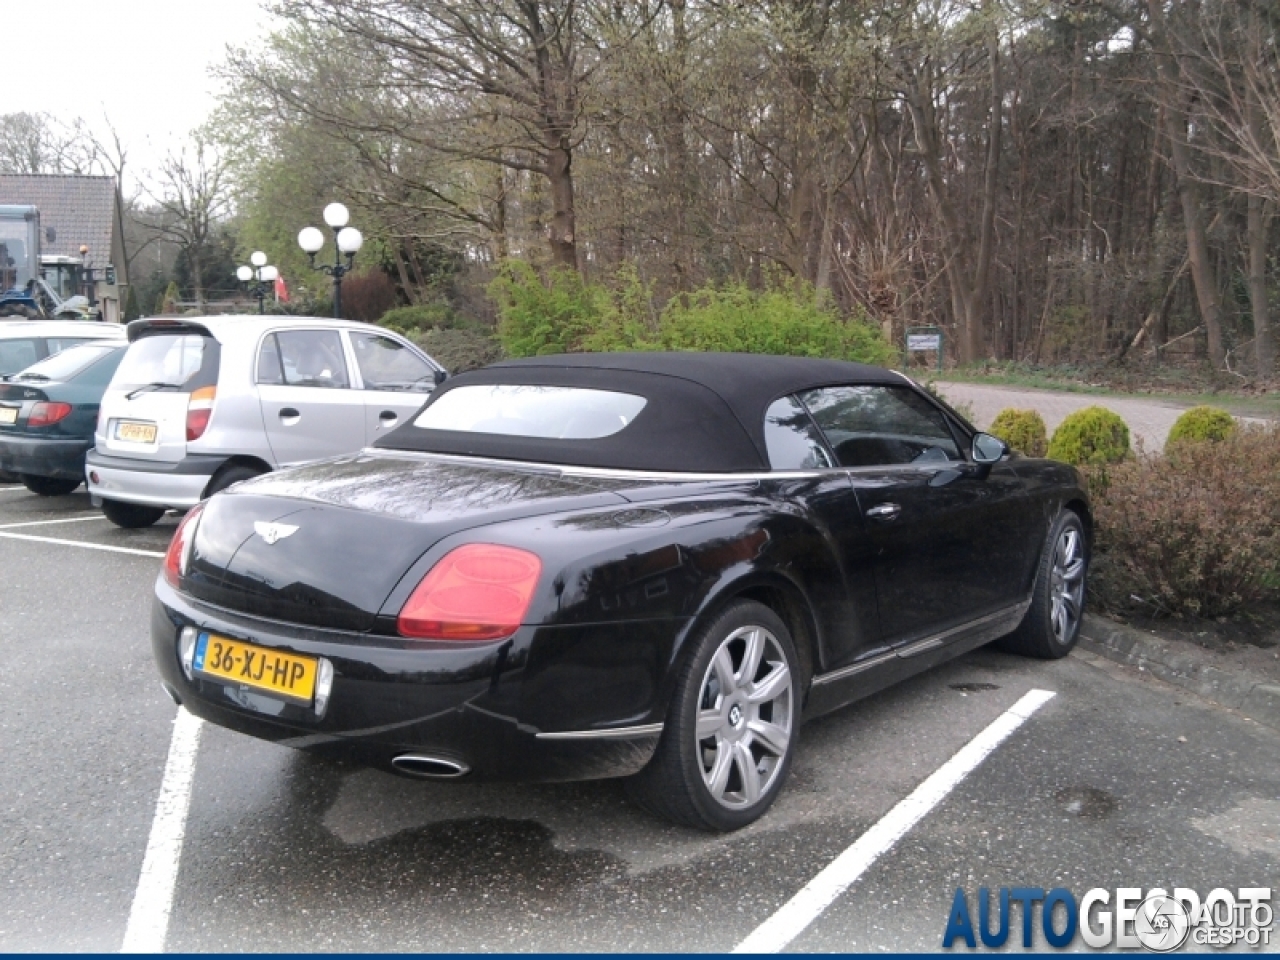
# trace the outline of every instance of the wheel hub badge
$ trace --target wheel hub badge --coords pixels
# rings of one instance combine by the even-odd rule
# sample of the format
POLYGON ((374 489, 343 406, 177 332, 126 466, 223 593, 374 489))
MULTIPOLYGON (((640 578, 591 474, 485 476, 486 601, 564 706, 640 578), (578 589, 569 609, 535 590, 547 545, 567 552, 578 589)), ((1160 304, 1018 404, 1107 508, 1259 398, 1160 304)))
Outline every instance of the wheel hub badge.
POLYGON ((734 704, 730 710, 728 715, 728 719, 731 725, 736 727, 741 723, 742 717, 742 711, 739 705, 734 704))

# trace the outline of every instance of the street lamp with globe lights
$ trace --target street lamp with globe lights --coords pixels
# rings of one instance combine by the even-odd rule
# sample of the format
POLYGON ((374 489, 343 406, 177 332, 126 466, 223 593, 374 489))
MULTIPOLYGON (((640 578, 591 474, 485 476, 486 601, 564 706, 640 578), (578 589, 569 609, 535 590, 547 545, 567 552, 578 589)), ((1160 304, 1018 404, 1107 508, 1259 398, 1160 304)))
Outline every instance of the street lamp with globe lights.
POLYGON ((308 254, 311 267, 333 277, 333 288, 334 318, 341 318, 341 279, 353 269, 354 256, 363 244, 363 237, 360 231, 347 225, 349 218, 348 208, 340 203, 331 203, 324 208, 323 220, 333 230, 335 241, 335 258, 333 264, 317 264, 314 259, 324 244, 324 235, 320 229, 308 226, 301 230, 298 236, 299 247, 308 254), (341 262, 345 254, 346 263, 341 262))
POLYGON ((256 251, 251 254, 250 261, 252 266, 240 266, 236 272, 237 279, 246 286, 248 293, 258 301, 260 315, 265 313, 264 302, 266 297, 274 288, 274 284, 279 275, 278 268, 268 264, 266 254, 261 251, 256 251))

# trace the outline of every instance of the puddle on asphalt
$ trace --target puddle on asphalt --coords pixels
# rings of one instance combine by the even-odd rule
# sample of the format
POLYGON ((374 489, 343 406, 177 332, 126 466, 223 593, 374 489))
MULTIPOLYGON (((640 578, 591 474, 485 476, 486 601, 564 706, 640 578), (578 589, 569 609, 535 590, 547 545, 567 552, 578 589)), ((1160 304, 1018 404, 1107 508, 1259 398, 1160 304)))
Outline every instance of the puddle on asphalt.
POLYGON ((1115 797, 1107 791, 1087 786, 1071 786, 1058 791, 1054 797, 1058 804, 1068 813, 1081 818, 1095 820, 1107 818, 1115 812, 1119 804, 1115 797))

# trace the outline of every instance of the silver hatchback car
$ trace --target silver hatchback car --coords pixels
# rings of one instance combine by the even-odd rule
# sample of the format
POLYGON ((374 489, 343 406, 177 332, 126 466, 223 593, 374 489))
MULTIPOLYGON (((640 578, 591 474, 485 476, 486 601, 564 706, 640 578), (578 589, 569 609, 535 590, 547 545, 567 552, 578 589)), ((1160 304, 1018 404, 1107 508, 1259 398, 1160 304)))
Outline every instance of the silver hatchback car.
POLYGON ((285 466, 358 451, 417 411, 447 374, 441 366, 411 342, 381 327, 350 321, 250 316, 193 318, 161 317, 138 320, 128 325, 130 345, 103 398, 93 448, 85 458, 89 492, 110 520, 121 527, 149 527, 169 508, 185 509, 235 482, 285 466))

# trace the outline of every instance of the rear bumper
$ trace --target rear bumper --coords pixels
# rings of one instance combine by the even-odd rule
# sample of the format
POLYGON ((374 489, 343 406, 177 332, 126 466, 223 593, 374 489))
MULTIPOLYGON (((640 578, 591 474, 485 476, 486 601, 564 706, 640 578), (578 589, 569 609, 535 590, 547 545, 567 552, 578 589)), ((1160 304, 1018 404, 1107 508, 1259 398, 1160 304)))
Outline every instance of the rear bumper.
POLYGON ((190 455, 176 462, 155 461, 109 456, 90 448, 85 457, 85 477, 90 494, 97 501, 105 499, 158 507, 188 509, 200 501, 211 477, 229 458, 224 456, 190 455))
POLYGON ((86 453, 93 445, 92 438, 40 437, 0 434, 0 471, 54 478, 83 479, 86 453))
POLYGON ((648 706, 618 698, 602 711, 592 691, 576 683, 554 691, 537 679, 535 647, 563 647, 564 635, 555 628, 525 627, 508 640, 476 645, 439 644, 432 650, 372 645, 378 638, 248 618, 194 603, 159 580, 151 620, 152 649, 165 686, 194 715, 245 734, 311 752, 347 758, 393 771, 392 760, 406 754, 439 758, 462 765, 470 778, 529 781, 566 781, 626 776, 637 772, 652 758, 662 732, 663 707, 654 687, 643 698, 648 706), (287 703, 222 680, 186 677, 180 659, 178 635, 187 624, 201 630, 331 661, 335 677, 326 713, 319 717, 311 706, 287 703), (565 707, 550 725, 529 708, 530 702, 563 698, 565 707), (548 730, 529 721, 542 720, 548 730))

